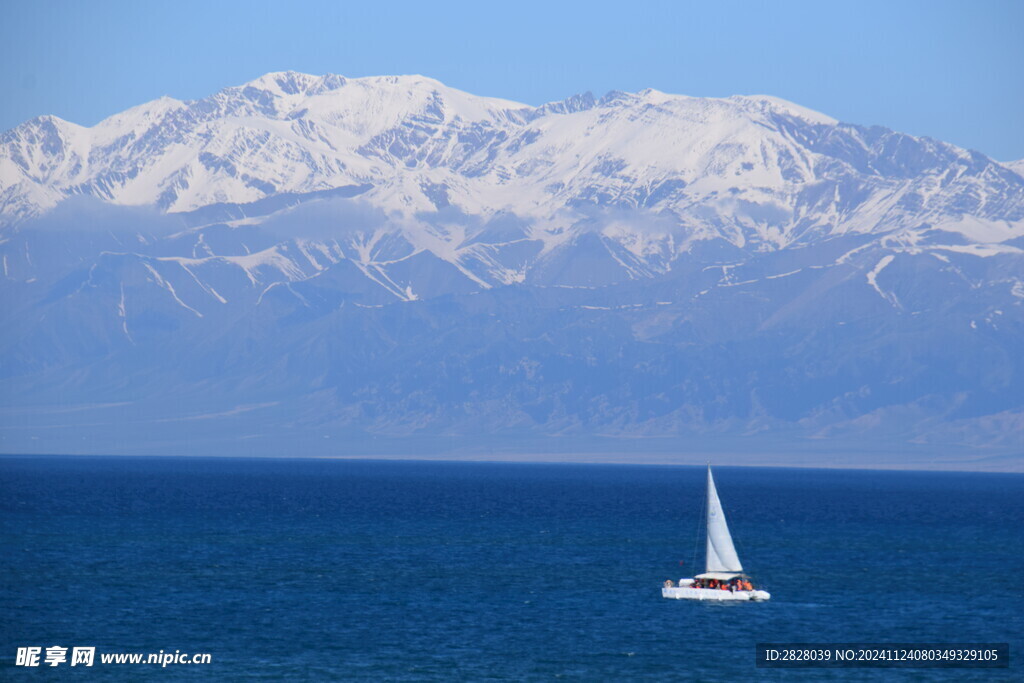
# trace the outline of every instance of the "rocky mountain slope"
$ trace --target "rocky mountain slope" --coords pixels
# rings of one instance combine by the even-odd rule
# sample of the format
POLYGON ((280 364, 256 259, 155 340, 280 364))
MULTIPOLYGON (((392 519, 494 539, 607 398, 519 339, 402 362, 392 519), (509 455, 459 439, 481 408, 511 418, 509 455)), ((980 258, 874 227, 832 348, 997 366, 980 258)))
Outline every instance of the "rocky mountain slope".
POLYGON ((1024 181, 1017 168, 939 141, 844 123, 771 97, 690 98, 651 91, 578 96, 539 107, 473 96, 421 77, 344 78, 278 72, 191 103, 162 98, 85 128, 51 117, 36 118, 0 136, 0 252, 2 263, 3 450, 95 452, 278 452, 298 445, 311 454, 507 448, 528 451, 736 450, 765 453, 840 449, 898 457, 1014 460, 1024 426, 1019 348, 1024 318, 1024 181))

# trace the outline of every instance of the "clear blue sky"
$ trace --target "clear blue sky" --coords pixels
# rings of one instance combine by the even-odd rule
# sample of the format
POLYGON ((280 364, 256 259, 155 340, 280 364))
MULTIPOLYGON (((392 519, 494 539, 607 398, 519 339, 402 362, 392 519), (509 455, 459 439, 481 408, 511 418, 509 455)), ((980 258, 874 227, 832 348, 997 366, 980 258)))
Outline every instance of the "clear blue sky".
POLYGON ((359 76, 418 72, 470 92, 538 104, 589 90, 599 95, 611 89, 635 91, 647 87, 688 95, 772 94, 853 123, 879 124, 917 135, 929 135, 1006 160, 1024 157, 1024 0, 749 1, 599 2, 430 2, 194 2, 6 0, 0 8, 0 131, 40 114, 53 114, 87 126, 128 107, 166 94, 181 99, 198 98, 270 71, 286 70, 359 76))

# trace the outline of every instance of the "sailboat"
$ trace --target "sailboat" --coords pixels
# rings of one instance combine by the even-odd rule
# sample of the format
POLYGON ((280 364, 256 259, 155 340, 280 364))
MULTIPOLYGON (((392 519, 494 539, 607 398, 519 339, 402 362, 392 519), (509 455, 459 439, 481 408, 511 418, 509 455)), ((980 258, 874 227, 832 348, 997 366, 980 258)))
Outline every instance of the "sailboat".
POLYGON ((768 592, 755 589, 748 576, 744 573, 730 534, 709 465, 707 472, 707 498, 706 523, 707 531, 705 572, 694 577, 681 579, 677 584, 670 580, 665 582, 662 591, 663 598, 721 601, 765 601, 771 597, 768 592))

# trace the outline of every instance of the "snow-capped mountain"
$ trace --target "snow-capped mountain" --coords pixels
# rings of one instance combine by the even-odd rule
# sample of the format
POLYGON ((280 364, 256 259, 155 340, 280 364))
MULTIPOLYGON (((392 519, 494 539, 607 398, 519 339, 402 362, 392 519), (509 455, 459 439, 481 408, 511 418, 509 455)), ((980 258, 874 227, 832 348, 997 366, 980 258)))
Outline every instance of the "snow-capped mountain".
POLYGON ((842 124, 825 116, 771 97, 691 98, 648 90, 635 94, 612 92, 597 101, 588 94, 538 108, 463 93, 423 77, 362 78, 318 77, 289 72, 272 74, 191 103, 162 98, 114 116, 89 129, 48 116, 34 119, 4 134, 0 151, 3 191, 0 213, 7 224, 40 213, 67 196, 83 194, 126 205, 153 205, 175 213, 223 202, 246 203, 284 192, 304 193, 354 185, 371 185, 368 201, 406 215, 451 205, 470 215, 487 216, 503 211, 541 221, 548 231, 564 227, 563 209, 590 205, 671 212, 697 236, 722 235, 741 246, 750 240, 777 248, 809 236, 954 224, 965 214, 1020 234, 1002 223, 1024 220, 1021 178, 983 156, 932 140, 842 124))
MULTIPOLYGON (((133 406, 135 421, 180 448, 168 425, 219 425, 257 415, 269 438, 297 434, 348 435, 464 437, 489 433, 529 439, 770 435, 774 438, 863 440, 865 433, 900 443, 998 449, 1014 446, 1024 412, 1015 347, 1024 328, 1024 183, 1019 163, 1003 164, 943 142, 848 124, 769 96, 694 98, 656 92, 588 94, 537 107, 470 95, 419 76, 350 79, 277 72, 197 101, 157 99, 86 128, 45 115, 0 135, 0 251, 3 261, 3 376, 10 412, 27 402, 61 411, 70 401, 91 421, 108 405, 133 406)), ((30 441, 65 433, 43 419, 32 433, 5 428, 7 448, 46 449, 30 441)))

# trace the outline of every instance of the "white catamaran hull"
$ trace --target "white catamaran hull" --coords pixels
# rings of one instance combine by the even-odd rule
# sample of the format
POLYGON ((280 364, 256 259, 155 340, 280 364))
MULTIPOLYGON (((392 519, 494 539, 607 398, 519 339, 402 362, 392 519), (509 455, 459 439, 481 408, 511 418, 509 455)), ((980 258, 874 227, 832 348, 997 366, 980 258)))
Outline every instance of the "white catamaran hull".
POLYGON ((703 588, 687 587, 662 587, 662 598, 679 599, 687 599, 707 601, 762 601, 770 599, 770 593, 761 590, 745 591, 733 591, 703 588))

